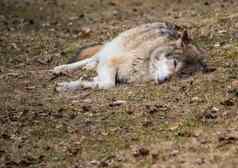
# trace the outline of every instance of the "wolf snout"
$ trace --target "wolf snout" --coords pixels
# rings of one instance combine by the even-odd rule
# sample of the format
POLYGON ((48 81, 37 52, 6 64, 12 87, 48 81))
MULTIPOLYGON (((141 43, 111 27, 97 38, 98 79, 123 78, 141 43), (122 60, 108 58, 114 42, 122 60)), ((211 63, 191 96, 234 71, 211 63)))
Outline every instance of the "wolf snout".
POLYGON ((157 79, 156 83, 159 84, 161 84, 165 82, 170 80, 170 76, 167 76, 159 79, 157 79))

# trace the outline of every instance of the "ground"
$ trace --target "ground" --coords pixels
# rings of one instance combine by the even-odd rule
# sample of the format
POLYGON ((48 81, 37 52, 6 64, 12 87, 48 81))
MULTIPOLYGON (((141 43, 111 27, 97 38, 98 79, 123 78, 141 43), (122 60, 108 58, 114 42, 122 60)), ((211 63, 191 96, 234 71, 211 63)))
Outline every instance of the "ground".
POLYGON ((236 168, 238 163, 238 37, 238 2, 234 0, 123 0, 40 0, 36 1, 24 0, 0 0, 0 7, 0 167, 5 168, 23 167, 36 168, 40 167, 53 168, 93 168, 99 167, 128 168, 223 168, 236 168), (208 65, 215 70, 208 73, 198 73, 186 79, 174 79, 161 85, 150 83, 135 85, 123 85, 107 91, 101 90, 82 90, 72 93, 61 94, 54 91, 55 83, 64 80, 76 79, 80 76, 84 76, 88 72, 80 72, 72 76, 62 76, 55 78, 47 71, 57 65, 66 63, 79 47, 95 43, 104 42, 116 36, 120 32, 137 25, 154 21, 169 21, 188 28, 195 44, 208 50, 208 65))

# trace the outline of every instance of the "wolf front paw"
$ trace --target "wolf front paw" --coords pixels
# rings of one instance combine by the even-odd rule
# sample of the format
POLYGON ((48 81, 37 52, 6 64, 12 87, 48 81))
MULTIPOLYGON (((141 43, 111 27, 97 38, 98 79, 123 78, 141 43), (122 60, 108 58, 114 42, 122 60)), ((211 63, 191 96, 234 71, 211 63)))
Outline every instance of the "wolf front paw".
POLYGON ((74 91, 80 89, 80 85, 76 82, 60 82, 62 83, 57 83, 56 86, 55 90, 58 92, 69 92, 74 91))
POLYGON ((64 92, 71 91, 72 90, 70 84, 67 82, 60 82, 62 83, 57 83, 55 89, 57 92, 64 92))

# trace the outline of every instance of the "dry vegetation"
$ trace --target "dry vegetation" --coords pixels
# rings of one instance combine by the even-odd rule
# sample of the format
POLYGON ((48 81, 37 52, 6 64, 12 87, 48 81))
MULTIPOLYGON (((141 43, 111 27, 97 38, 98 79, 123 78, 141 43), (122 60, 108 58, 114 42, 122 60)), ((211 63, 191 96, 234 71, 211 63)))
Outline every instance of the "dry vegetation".
MULTIPOLYGON (((117 168, 204 168, 235 168, 238 164, 238 40, 238 2, 234 0, 101 0, 39 0, 35 1, 25 0, 0 0, 0 7, 0 167, 5 168, 23 167, 74 168, 108 167, 117 168), (207 49, 209 56, 208 60, 209 66, 215 68, 214 72, 204 74, 198 73, 187 79, 174 79, 160 86, 150 83, 133 86, 121 86, 108 91, 94 90, 82 90, 75 93, 65 94, 54 93, 54 82, 73 78, 66 76, 55 79, 46 71, 56 65, 65 63, 78 47, 111 39, 120 32, 136 25, 161 20, 173 22, 188 28, 196 44, 207 49)), ((75 78, 84 74, 80 73, 75 78)))

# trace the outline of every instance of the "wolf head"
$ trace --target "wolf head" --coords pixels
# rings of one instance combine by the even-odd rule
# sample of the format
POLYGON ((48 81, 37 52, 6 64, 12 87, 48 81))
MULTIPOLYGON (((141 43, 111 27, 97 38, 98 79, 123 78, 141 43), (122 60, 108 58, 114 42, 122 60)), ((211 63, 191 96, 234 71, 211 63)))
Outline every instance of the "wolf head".
POLYGON ((184 75, 188 76, 198 71, 202 71, 206 70, 207 67, 205 61, 206 56, 206 52, 202 49, 198 48, 191 43, 191 39, 188 36, 188 35, 187 31, 184 31, 177 40, 169 41, 161 46, 157 48, 153 51, 151 55, 150 66, 150 70, 152 78, 158 83, 164 82, 165 81, 171 78, 171 76, 175 75, 184 76, 184 75))

